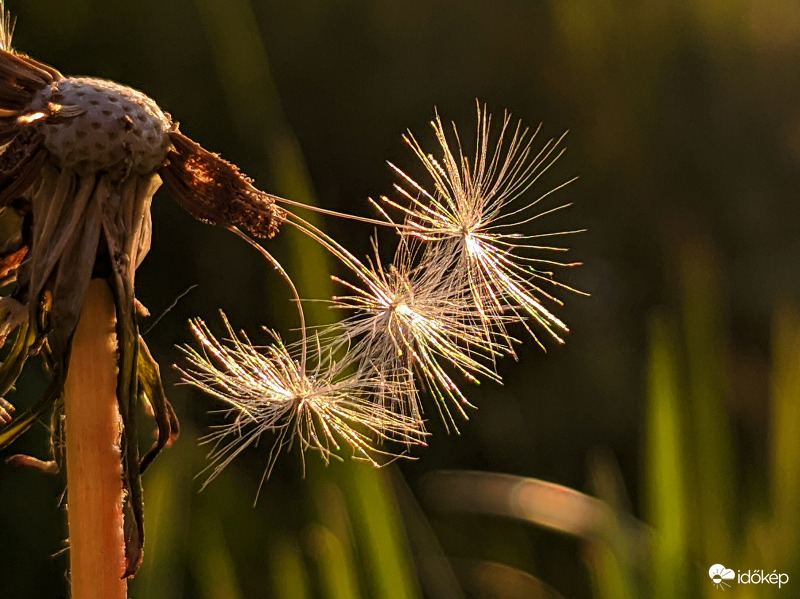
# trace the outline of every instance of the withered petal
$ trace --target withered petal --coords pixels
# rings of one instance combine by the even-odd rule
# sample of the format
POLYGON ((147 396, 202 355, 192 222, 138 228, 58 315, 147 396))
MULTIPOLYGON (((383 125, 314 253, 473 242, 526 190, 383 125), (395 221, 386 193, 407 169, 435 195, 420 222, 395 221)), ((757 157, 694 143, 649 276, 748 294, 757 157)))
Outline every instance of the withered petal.
POLYGON ((54 68, 39 62, 25 55, 0 49, 0 107, 7 110, 21 110, 28 105, 34 93, 62 78, 61 74, 54 68))
POLYGON ((48 158, 48 153, 42 142, 41 136, 32 132, 24 131, 16 135, 5 150, 0 156, 0 207, 6 206, 19 197, 35 182, 48 158))

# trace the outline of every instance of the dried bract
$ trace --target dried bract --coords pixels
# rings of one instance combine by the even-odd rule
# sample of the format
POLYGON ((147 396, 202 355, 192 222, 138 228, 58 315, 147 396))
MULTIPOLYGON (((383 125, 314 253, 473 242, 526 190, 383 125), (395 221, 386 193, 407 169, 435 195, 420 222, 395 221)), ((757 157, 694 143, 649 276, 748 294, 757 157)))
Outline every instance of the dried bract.
POLYGON ((206 150, 176 130, 169 134, 172 145, 168 162, 160 171, 161 177, 173 196, 180 205, 197 219, 227 227, 240 225, 258 237, 272 238, 278 231, 278 227, 285 217, 283 211, 275 205, 273 197, 256 189, 249 178, 241 173, 238 168, 217 155, 206 150))

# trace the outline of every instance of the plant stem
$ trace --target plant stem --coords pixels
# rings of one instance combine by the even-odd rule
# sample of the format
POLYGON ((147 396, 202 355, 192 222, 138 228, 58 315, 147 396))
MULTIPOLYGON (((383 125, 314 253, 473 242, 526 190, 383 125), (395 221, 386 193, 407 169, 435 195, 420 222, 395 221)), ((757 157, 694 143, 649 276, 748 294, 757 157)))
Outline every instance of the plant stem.
POLYGON ((124 547, 122 501, 123 486, 119 445, 120 424, 116 395, 117 367, 117 346, 115 330, 115 310, 111 292, 104 280, 92 280, 73 341, 69 369, 65 387, 66 448, 71 585, 71 599, 124 599, 127 595, 127 581, 121 578, 124 571, 124 547))

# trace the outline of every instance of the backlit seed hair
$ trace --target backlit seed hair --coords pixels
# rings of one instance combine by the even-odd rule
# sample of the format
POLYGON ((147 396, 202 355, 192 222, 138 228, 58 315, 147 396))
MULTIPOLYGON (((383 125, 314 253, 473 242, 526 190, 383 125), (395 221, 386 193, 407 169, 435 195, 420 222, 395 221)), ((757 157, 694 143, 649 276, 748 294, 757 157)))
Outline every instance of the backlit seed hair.
POLYGON ((513 354, 513 341, 506 329, 510 322, 521 323, 540 346, 544 347, 537 334, 541 329, 560 344, 568 328, 551 307, 564 305, 557 295, 557 290, 578 291, 556 279, 554 269, 580 265, 548 257, 541 253, 564 253, 568 248, 541 243, 546 239, 564 236, 577 231, 526 233, 525 225, 570 206, 566 203, 536 212, 541 202, 572 181, 527 200, 522 197, 561 156, 564 150, 558 147, 563 138, 549 140, 536 152, 532 146, 539 130, 532 133, 520 123, 511 128, 511 116, 505 113, 496 140, 492 140, 491 118, 486 107, 478 104, 475 156, 465 156, 457 129, 454 124, 450 141, 438 114, 431 124, 439 144, 439 157, 426 152, 411 132, 403 137, 424 167, 433 185, 427 188, 395 165, 389 164, 401 179, 394 187, 404 201, 381 197, 382 203, 402 213, 404 226, 398 230, 402 236, 415 238, 441 252, 449 253, 456 263, 449 273, 450 280, 460 287, 466 281, 469 295, 479 313, 484 336, 501 340, 508 352, 513 354))
MULTIPOLYGON (((561 155, 560 139, 547 141, 537 152, 532 151, 535 136, 520 124, 512 128, 507 113, 494 139, 487 107, 478 105, 475 157, 465 156, 455 125, 450 143, 438 114, 432 124, 442 154, 438 157, 425 152, 411 132, 403 138, 423 164, 433 183, 429 190, 394 165, 390 165, 402 182, 395 187, 402 199, 383 198, 375 203, 384 220, 356 219, 395 228, 399 244, 389 265, 382 262, 375 237, 372 256, 363 261, 323 231, 293 213, 286 213, 285 222, 322 244, 345 268, 345 275, 333 277, 344 291, 331 299, 331 307, 343 312, 343 319, 321 331, 318 354, 330 356, 325 367, 314 375, 328 381, 332 371, 353 373, 348 382, 372 390, 365 398, 384 409, 389 420, 398 415, 415 425, 399 434, 382 435, 381 441, 399 437, 407 446, 423 441, 427 411, 422 397, 428 394, 447 429, 457 431, 459 420, 466 419, 472 406, 462 388, 464 382, 475 383, 482 379, 502 382, 495 366, 502 354, 513 354, 518 341, 509 330, 519 324, 543 347, 539 334, 542 330, 561 344, 568 327, 554 312, 563 303, 556 295, 557 290, 578 291, 557 279, 554 267, 570 267, 579 264, 550 259, 545 253, 564 252, 567 248, 541 244, 541 239, 564 236, 577 231, 527 232, 530 224, 568 205, 536 210, 542 202, 567 183, 527 200, 523 197, 561 155), (396 223, 389 211, 399 212, 402 218, 396 223)), ((250 411, 261 401, 251 394, 249 401, 242 401, 242 391, 258 387, 250 373, 237 383, 234 367, 236 353, 258 352, 241 337, 228 350, 217 345, 217 353, 191 353, 194 375, 185 378, 233 407, 234 423, 247 422, 262 432, 275 427, 273 423, 257 425, 250 411), (219 386, 209 389, 210 380, 219 386)), ((194 330, 201 345, 207 349, 212 338, 208 329, 194 330)), ((218 464, 228 464, 229 451, 218 464)), ((321 210, 335 216, 352 217, 321 210)))

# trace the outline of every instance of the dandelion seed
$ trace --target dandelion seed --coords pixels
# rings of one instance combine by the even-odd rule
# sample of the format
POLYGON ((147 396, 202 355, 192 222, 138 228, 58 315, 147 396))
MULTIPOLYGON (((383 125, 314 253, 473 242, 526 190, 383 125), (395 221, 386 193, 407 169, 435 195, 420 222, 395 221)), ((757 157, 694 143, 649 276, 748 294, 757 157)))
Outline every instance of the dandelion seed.
MULTIPOLYGON (((551 140, 531 159, 533 136, 519 124, 511 133, 509 115, 505 117, 494 149, 490 149, 491 118, 478 106, 477 148, 473 164, 464 155, 454 126, 458 159, 450 147, 439 117, 432 124, 444 154, 440 161, 425 153, 411 134, 404 138, 424 164, 435 185, 432 193, 392 165, 406 184, 395 186, 410 203, 404 206, 383 196, 383 203, 403 213, 403 223, 396 223, 378 203, 384 222, 317 210, 326 214, 394 227, 401 238, 392 264, 384 266, 379 255, 377 238, 373 240, 374 256, 363 261, 314 225, 292 212, 283 213, 282 220, 321 244, 352 273, 348 278, 333 277, 346 291, 332 298, 331 306, 349 313, 341 322, 323 329, 309 372, 306 362, 308 346, 303 315, 300 308, 302 341, 286 348, 274 332, 275 343, 259 351, 228 328, 229 340, 220 344, 202 324, 195 324, 195 336, 202 342, 203 354, 187 349, 192 367, 183 378, 228 404, 236 419, 209 438, 221 443, 213 458, 214 475, 245 447, 253 443, 264 430, 276 435, 267 473, 280 449, 296 437, 328 458, 334 445, 319 405, 338 405, 338 390, 359 401, 341 404, 362 410, 371 397, 370 431, 411 444, 424 439, 424 411, 419 391, 429 391, 446 427, 457 431, 456 419, 467 418, 470 405, 454 375, 475 383, 481 378, 501 382, 494 365, 498 356, 515 351, 507 326, 520 321, 539 343, 538 335, 528 326, 526 314, 559 342, 567 327, 544 303, 562 304, 556 296, 542 288, 544 284, 576 291, 556 280, 549 267, 575 264, 526 255, 529 250, 562 251, 566 248, 535 244, 534 239, 569 234, 565 232, 525 235, 518 228, 564 206, 537 213, 531 210, 553 191, 527 203, 513 204, 560 157, 559 141, 551 140), (299 417, 303 407, 316 417, 299 417), (308 397, 325 397, 322 403, 307 401, 308 397), (321 429, 299 423, 318 423, 321 429)), ((371 453, 365 439, 332 428, 364 456, 371 453)), ((280 271, 292 287, 299 308, 301 302, 288 276, 264 249, 256 246, 280 271)), ((365 412, 351 412, 343 421, 358 421, 365 412)), ((298 208, 298 203, 273 197, 274 201, 298 208)))
POLYGON ((242 451, 259 440, 264 433, 271 434, 274 440, 262 481, 268 477, 280 452, 297 440, 302 451, 316 451, 327 463, 343 445, 350 447, 354 455, 378 467, 380 458, 392 458, 398 455, 380 447, 384 441, 400 442, 406 446, 424 444, 425 433, 420 422, 372 400, 376 390, 391 396, 409 394, 410 381, 394 374, 388 366, 385 378, 364 369, 353 368, 350 360, 336 361, 335 352, 324 349, 317 336, 310 349, 302 306, 293 281, 270 253, 237 230, 231 229, 272 263, 290 287, 297 306, 301 330, 301 340, 291 346, 285 345, 277 332, 267 329, 274 342, 265 347, 254 346, 244 333, 237 335, 223 313, 227 337, 223 342, 214 336, 202 320, 191 321, 193 333, 200 344, 199 352, 188 345, 182 348, 189 364, 189 368, 179 368, 183 381, 216 398, 228 406, 224 411, 233 421, 218 426, 203 441, 213 444, 208 468, 211 472, 206 484, 212 480, 242 451))
POLYGON ((477 315, 473 306, 463 302, 464 293, 451 283, 442 284, 444 274, 437 266, 438 260, 418 262, 416 243, 406 238, 401 238, 393 263, 387 268, 380 264, 377 241, 373 241, 375 259, 350 265, 360 281, 356 284, 335 277, 351 294, 333 297, 333 307, 351 312, 350 316, 332 328, 340 338, 352 342, 351 359, 359 360, 362 368, 371 368, 381 380, 398 376, 407 381, 405 393, 398 393, 390 386, 391 394, 382 390, 376 394, 382 402, 420 422, 423 412, 417 389, 413 382, 414 374, 419 375, 424 386, 434 396, 438 410, 447 428, 457 429, 453 412, 467 420, 466 407, 472 407, 445 367, 448 362, 467 379, 475 383, 482 376, 499 382, 499 376, 485 363, 500 351, 493 341, 479 334, 473 325, 477 315))
POLYGON ((376 401, 412 419, 423 429, 423 410, 416 382, 418 374, 423 387, 435 397, 437 408, 447 429, 458 430, 453 412, 467 420, 466 407, 472 407, 445 367, 448 362, 467 379, 476 383, 479 375, 499 382, 500 378, 490 366, 503 349, 492 338, 482 334, 476 323, 481 323, 481 316, 467 296, 466 288, 459 288, 445 275, 452 267, 452 252, 443 252, 440 257, 435 250, 426 249, 424 263, 418 261, 419 245, 413 238, 401 237, 392 265, 384 268, 378 255, 377 242, 373 241, 375 258, 363 262, 335 240, 309 222, 292 213, 287 213, 285 223, 296 228, 322 245, 357 278, 354 282, 332 277, 352 293, 332 298, 332 307, 351 312, 350 316, 324 330, 322 337, 327 351, 342 358, 350 367, 369 372, 376 384, 372 392, 376 401))
POLYGON ((183 381, 228 404, 225 411, 234 419, 218 427, 203 440, 212 445, 209 483, 243 450, 255 443, 266 433, 273 435, 274 440, 264 475, 268 477, 281 450, 297 440, 303 451, 317 451, 327 463, 343 445, 350 447, 354 454, 377 466, 379 458, 393 455, 377 446, 382 441, 398 441, 408 444, 420 443, 423 436, 416 422, 369 400, 377 385, 394 385, 388 393, 401 393, 402 380, 390 383, 369 377, 362 371, 348 371, 346 365, 336 363, 330 355, 326 356, 317 342, 313 368, 304 367, 301 359, 286 346, 276 332, 267 330, 274 342, 263 348, 255 347, 244 334, 237 335, 223 314, 227 337, 223 342, 215 338, 201 319, 192 321, 192 330, 201 347, 199 351, 187 346, 183 348, 190 367, 181 370, 183 381))
MULTIPOLYGON (((491 119, 486 108, 478 105, 476 152, 473 160, 464 155, 457 129, 453 126, 455 153, 438 116, 431 123, 442 151, 441 160, 425 152, 412 134, 403 137, 421 161, 433 183, 433 190, 429 191, 396 166, 389 164, 403 181, 394 188, 409 202, 406 206, 383 195, 382 203, 403 213, 404 221, 397 229, 403 237, 414 237, 431 246, 439 245, 438 255, 446 257, 448 250, 458 257, 452 267, 447 261, 441 265, 451 269, 449 279, 459 288, 466 279, 468 291, 477 307, 480 328, 484 337, 502 340, 505 350, 513 354, 513 339, 506 331, 510 321, 522 322, 539 345, 544 347, 535 332, 526 322, 525 313, 559 343, 568 328, 545 304, 563 305, 554 293, 546 290, 543 286, 578 291, 554 279, 553 267, 569 267, 579 264, 526 255, 530 251, 565 252, 567 248, 548 245, 538 245, 535 240, 569 234, 577 231, 565 231, 527 235, 519 230, 527 223, 569 206, 568 204, 537 213, 533 209, 549 195, 567 185, 569 181, 531 201, 514 204, 564 153, 558 147, 562 138, 550 140, 533 156, 532 144, 539 130, 532 133, 520 124, 510 128, 511 115, 505 114, 495 146, 491 147, 491 119)), ((378 205, 383 214, 391 220, 387 213, 378 205)))

